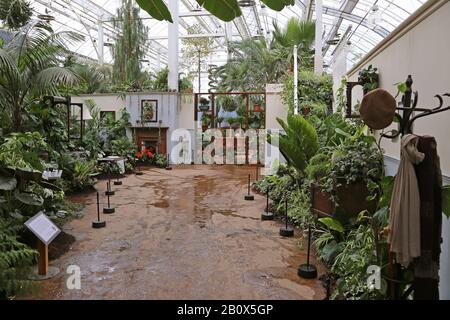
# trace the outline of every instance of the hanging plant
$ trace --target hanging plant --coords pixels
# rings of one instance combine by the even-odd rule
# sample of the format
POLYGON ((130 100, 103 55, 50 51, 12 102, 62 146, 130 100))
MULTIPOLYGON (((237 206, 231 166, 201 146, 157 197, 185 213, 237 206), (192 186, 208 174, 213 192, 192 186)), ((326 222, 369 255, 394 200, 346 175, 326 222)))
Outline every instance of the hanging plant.
POLYGON ((363 85, 363 90, 364 94, 366 94, 371 91, 378 88, 379 86, 379 79, 378 68, 374 68, 371 64, 366 68, 361 70, 359 73, 358 81, 363 85))
POLYGON ((236 110, 237 108, 237 104, 234 100, 232 96, 228 95, 225 96, 221 98, 222 106, 223 110, 227 112, 232 112, 236 110))

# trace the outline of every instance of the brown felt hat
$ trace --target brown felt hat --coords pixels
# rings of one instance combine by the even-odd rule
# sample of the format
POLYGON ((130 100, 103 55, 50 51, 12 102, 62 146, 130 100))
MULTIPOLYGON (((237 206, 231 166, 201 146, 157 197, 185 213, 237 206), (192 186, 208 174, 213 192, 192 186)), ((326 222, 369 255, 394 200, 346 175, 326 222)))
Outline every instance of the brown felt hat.
POLYGON ((396 100, 390 93, 385 90, 381 89, 375 89, 365 95, 361 103, 360 110, 359 110, 361 118, 366 125, 372 129, 379 130, 386 128, 393 123, 396 110, 396 100))

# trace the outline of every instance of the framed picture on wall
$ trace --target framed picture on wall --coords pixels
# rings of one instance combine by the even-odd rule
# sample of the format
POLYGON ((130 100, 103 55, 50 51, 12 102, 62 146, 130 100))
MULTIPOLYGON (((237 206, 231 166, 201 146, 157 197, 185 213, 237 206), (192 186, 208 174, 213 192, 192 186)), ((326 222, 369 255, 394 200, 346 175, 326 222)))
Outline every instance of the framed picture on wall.
POLYGON ((141 121, 144 122, 157 122, 158 120, 158 100, 142 100, 141 103, 141 121))

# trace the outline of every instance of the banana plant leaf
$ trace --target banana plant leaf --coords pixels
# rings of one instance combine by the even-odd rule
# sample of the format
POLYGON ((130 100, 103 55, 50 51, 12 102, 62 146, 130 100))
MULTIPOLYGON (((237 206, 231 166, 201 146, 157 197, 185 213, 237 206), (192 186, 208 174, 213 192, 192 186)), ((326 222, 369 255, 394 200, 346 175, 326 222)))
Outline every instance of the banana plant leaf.
MULTIPOLYGON (((231 21, 235 18, 241 16, 242 12, 238 3, 237 0, 196 0, 199 5, 203 7, 212 14, 221 20, 226 22, 231 21)), ((160 21, 168 21, 172 23, 173 20, 170 12, 163 0, 135 0, 141 8, 147 12, 154 18, 160 21)), ((263 3, 273 10, 280 11, 288 5, 294 5, 295 0, 262 0, 263 3)))
POLYGON ((154 18, 160 21, 164 21, 162 20, 168 21, 172 23, 173 21, 169 10, 165 4, 163 0, 136 0, 136 1, 141 8, 147 12, 154 18))
POLYGON ((295 4, 295 0, 260 0, 270 8, 277 11, 280 11, 286 7, 286 6, 295 4))
POLYGON ((233 20, 233 19, 242 15, 242 12, 237 1, 238 0, 196 0, 199 5, 204 7, 208 11, 215 16, 221 20, 227 22, 233 20))

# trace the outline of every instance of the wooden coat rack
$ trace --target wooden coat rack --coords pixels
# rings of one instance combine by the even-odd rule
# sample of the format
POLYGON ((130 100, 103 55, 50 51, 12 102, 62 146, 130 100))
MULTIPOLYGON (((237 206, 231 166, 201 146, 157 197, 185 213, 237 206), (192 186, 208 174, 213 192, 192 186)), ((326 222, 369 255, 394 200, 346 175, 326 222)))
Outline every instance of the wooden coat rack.
MULTIPOLYGON (((423 108, 417 107, 419 96, 417 91, 412 91, 413 80, 411 75, 408 75, 406 82, 406 90, 403 96, 395 114, 395 118, 398 125, 398 130, 392 130, 389 132, 382 132, 381 135, 382 138, 394 139, 400 136, 413 133, 413 125, 416 120, 450 110, 450 105, 444 107, 444 97, 450 98, 450 93, 446 93, 441 95, 438 94, 434 96, 438 101, 438 105, 433 108, 423 108)), ((391 299, 406 299, 413 290, 412 285, 400 298, 398 290, 398 284, 403 283, 397 279, 397 268, 394 262, 394 255, 389 252, 389 277, 388 279, 391 299)), ((359 118, 359 115, 354 115, 352 112, 352 91, 355 86, 364 85, 364 83, 358 82, 347 82, 347 91, 346 118, 359 118)))

